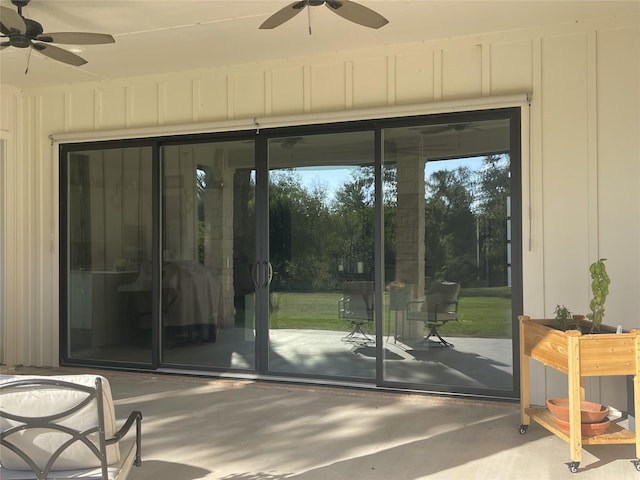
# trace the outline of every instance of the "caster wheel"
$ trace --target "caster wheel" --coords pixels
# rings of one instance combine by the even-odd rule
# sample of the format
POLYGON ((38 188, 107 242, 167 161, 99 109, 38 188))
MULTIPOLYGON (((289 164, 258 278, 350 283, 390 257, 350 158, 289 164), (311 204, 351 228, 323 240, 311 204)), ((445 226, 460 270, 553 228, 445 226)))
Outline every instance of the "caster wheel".
POLYGON ((519 433, 522 435, 526 434, 528 427, 528 425, 521 425, 519 429, 519 433))
POLYGON ((632 460, 632 462, 637 471, 640 471, 640 460, 632 460))
POLYGON ((579 465, 579 462, 568 462, 567 465, 571 473, 577 473, 579 465))

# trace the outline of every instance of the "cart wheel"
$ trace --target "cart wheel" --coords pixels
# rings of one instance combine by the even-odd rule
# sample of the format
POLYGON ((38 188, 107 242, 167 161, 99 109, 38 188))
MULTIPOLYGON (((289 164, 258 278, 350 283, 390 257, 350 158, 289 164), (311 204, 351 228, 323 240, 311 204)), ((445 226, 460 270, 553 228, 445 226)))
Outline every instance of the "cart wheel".
POLYGON ((640 460, 632 460, 632 462, 634 465, 637 471, 640 471, 640 460))
POLYGON ((521 425, 519 429, 519 433, 522 435, 526 434, 528 427, 528 425, 521 425))
POLYGON ((580 462, 568 462, 567 465, 571 473, 577 473, 580 462))

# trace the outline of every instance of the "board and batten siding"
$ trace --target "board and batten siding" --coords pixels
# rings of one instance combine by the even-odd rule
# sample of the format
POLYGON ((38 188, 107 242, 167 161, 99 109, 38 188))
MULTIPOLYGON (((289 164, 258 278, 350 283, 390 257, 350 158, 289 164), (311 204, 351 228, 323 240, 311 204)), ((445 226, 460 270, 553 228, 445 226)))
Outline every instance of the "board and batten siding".
MULTIPOLYGON (((559 302, 576 312, 586 312, 590 296, 588 265, 599 256, 605 257, 612 280, 606 320, 626 328, 640 327, 640 86, 640 21, 638 17, 596 19, 581 22, 400 45, 375 49, 223 67, 152 76, 21 91, 2 87, 0 131, 5 149, 3 190, 5 235, 2 241, 4 304, 2 308, 2 359, 3 363, 41 366, 58 364, 58 168, 49 135, 186 125, 287 115, 307 115, 311 124, 314 114, 345 113, 356 110, 481 98, 531 92, 531 106, 523 118, 523 213, 524 313, 534 317, 550 316, 559 302)), ((542 366, 532 366, 532 399, 535 404, 566 390, 566 380, 542 366)), ((588 379, 589 398, 606 403, 626 404, 620 379, 588 379)))

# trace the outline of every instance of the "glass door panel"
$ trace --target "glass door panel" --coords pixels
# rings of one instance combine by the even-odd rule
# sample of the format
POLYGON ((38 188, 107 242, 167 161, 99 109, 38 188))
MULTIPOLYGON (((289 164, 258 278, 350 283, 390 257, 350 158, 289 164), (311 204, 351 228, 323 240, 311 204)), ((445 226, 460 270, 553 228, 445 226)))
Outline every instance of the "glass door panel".
POLYGON ((253 306, 254 290, 250 275, 255 253, 255 192, 254 149, 253 142, 233 141, 168 146, 162 147, 162 315, 161 325, 162 349, 161 363, 168 364, 237 369, 255 369, 254 310, 253 306))
POLYGON ((384 131, 385 265, 386 284, 385 309, 388 320, 383 376, 385 380, 441 391, 492 391, 510 392, 515 390, 513 372, 511 249, 511 184, 510 119, 498 119, 389 129, 384 131))
POLYGON ((66 358, 72 359, 113 362, 151 363, 151 295, 139 294, 138 288, 151 276, 152 240, 152 151, 147 147, 71 152, 66 158, 67 186, 66 236, 67 318, 66 358))
POLYGON ((373 131, 274 138, 269 141, 269 255, 273 274, 269 295, 269 330, 268 369, 272 372, 306 375, 374 379, 376 370, 375 352, 374 283, 374 139, 373 131))

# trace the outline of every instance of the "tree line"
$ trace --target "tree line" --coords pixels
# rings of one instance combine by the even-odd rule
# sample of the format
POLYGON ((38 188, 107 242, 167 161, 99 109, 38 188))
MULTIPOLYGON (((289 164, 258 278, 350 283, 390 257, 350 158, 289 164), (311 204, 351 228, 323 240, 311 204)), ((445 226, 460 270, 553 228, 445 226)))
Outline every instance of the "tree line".
MULTIPOLYGON (((274 171, 270 176, 269 211, 270 259, 274 272, 272 287, 277 290, 339 290, 343 281, 351 279, 373 279, 374 259, 374 171, 372 166, 363 166, 353 171, 351 178, 333 192, 323 185, 306 185, 295 169, 274 171)), ((453 169, 437 169, 425 179, 425 272, 428 280, 447 280, 460 282, 464 286, 507 286, 508 231, 507 206, 509 200, 510 180, 508 158, 501 154, 483 157, 481 169, 474 169, 464 166, 453 169)), ((395 234, 397 198, 395 165, 385 165, 383 172, 383 190, 384 246, 387 281, 393 281, 396 248, 395 234)))

